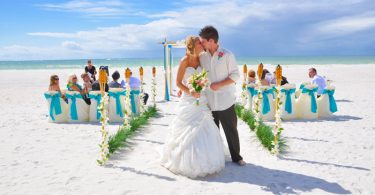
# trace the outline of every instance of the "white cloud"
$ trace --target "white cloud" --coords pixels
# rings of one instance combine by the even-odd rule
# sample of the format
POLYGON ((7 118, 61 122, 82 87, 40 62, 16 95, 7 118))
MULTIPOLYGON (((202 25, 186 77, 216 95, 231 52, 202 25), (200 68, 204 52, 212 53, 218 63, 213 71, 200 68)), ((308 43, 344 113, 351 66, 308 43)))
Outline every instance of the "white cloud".
POLYGON ((57 38, 75 38, 75 35, 70 33, 66 33, 52 32, 35 32, 33 33, 27 33, 27 35, 36 36, 48 37, 57 38))
POLYGON ((122 1, 114 0, 93 1, 83 0, 72 0, 65 3, 55 4, 51 3, 43 4, 38 4, 37 6, 42 8, 46 10, 56 11, 81 13, 85 16, 92 17, 100 17, 102 18, 111 17, 109 18, 123 15, 137 15, 141 12, 131 12, 130 8, 130 4, 123 3, 122 1))
POLYGON ((343 35, 360 32, 371 28, 375 28, 375 14, 370 14, 372 15, 364 14, 366 15, 360 14, 362 15, 357 15, 348 17, 344 17, 332 20, 325 21, 317 24, 313 27, 317 30, 315 31, 320 34, 333 35, 337 36, 338 35, 343 35))
MULTIPOLYGON (((57 55, 57 58, 66 57, 75 57, 82 58, 81 54, 90 57, 95 57, 101 54, 108 54, 108 57, 113 57, 119 54, 124 57, 130 52, 139 51, 146 51, 157 47, 157 43, 166 36, 173 39, 182 39, 189 34, 197 34, 200 28, 208 24, 213 25, 218 28, 221 34, 236 30, 246 31, 259 26, 242 26, 253 21, 260 23, 263 21, 273 21, 277 23, 283 20, 294 19, 307 12, 313 12, 317 10, 326 10, 334 12, 338 7, 343 6, 353 5, 361 2, 363 0, 333 0, 328 2, 324 0, 309 1, 289 0, 281 1, 273 0, 255 1, 251 2, 247 1, 222 1, 214 3, 208 0, 204 3, 199 3, 194 0, 188 0, 189 6, 184 6, 179 9, 169 10, 159 13, 151 14, 146 17, 152 21, 142 24, 123 24, 111 27, 99 27, 93 30, 79 31, 73 33, 59 32, 31 32, 27 35, 34 36, 45 37, 57 39, 61 39, 61 45, 52 46, 53 49, 22 46, 15 47, 13 52, 18 53, 18 56, 27 56, 28 51, 34 59, 37 55, 42 59, 57 55), (56 54, 50 55, 52 52, 56 52, 56 54), (62 52, 60 56, 58 52, 62 52)), ((39 6, 45 9, 58 11, 75 12, 91 16, 116 16, 126 13, 136 13, 136 10, 126 9, 128 5, 120 1, 98 1, 94 2, 86 0, 74 0, 66 3, 56 4, 44 4, 39 6)), ((373 16, 363 16, 355 18, 341 18, 320 23, 316 27, 324 26, 321 31, 317 30, 314 34, 344 33, 357 32, 374 26, 373 20, 373 16)), ((4 54, 1 54, 0 59, 4 59, 4 54)))
POLYGON ((82 49, 81 45, 73 41, 65 41, 62 43, 62 47, 66 48, 70 50, 82 50, 82 49))
POLYGON ((367 30, 375 29, 375 12, 368 12, 349 16, 340 17, 333 19, 323 21, 313 24, 309 26, 302 32, 303 36, 298 39, 299 42, 304 44, 309 43, 313 44, 314 42, 319 43, 319 46, 323 44, 328 40, 351 35, 361 33, 367 30))

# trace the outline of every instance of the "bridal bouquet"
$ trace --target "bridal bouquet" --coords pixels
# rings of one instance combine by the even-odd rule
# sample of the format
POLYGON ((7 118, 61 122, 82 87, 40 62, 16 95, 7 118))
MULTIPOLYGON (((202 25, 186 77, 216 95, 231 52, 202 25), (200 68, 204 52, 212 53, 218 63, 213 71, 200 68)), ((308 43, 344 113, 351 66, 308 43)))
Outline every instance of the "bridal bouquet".
MULTIPOLYGON (((208 86, 208 81, 207 77, 208 75, 208 71, 204 70, 203 71, 199 73, 195 73, 190 77, 189 82, 189 83, 192 87, 195 92, 199 93, 208 86)), ((199 98, 197 98, 196 101, 196 105, 199 105, 199 98)))

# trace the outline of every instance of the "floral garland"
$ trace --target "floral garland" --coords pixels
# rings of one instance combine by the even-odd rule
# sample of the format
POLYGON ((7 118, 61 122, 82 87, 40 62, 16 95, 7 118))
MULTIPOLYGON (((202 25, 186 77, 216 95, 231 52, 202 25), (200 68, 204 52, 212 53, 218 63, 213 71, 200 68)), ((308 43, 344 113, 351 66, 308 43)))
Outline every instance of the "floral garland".
POLYGON ((145 111, 145 105, 143 99, 144 101, 144 95, 145 97, 144 92, 144 91, 143 87, 144 83, 142 81, 141 86, 141 90, 140 88, 141 92, 139 97, 140 99, 140 113, 146 112, 145 111))
POLYGON ((141 83, 140 88, 140 96, 139 94, 140 102, 140 113, 141 115, 144 111, 145 113, 145 106, 144 101, 143 101, 145 96, 144 91, 143 85, 146 83, 143 82, 143 78, 144 72, 143 67, 140 67, 139 71, 140 75, 140 79, 141 83))
POLYGON ((260 103, 263 98, 261 88, 259 85, 257 92, 257 98, 254 99, 254 105, 255 121, 254 125, 255 127, 255 131, 257 131, 259 129, 261 117, 260 108, 260 103))
POLYGON ((261 100, 263 99, 261 87, 262 86, 261 81, 261 80, 263 73, 263 65, 261 62, 258 66, 257 73, 258 78, 257 81, 258 90, 257 91, 257 98, 255 98, 254 103, 255 121, 254 125, 255 127, 255 131, 257 132, 260 126, 261 119, 260 108, 259 110, 261 100))
POLYGON ((123 126, 126 128, 130 128, 130 117, 132 113, 131 106, 130 96, 131 90, 129 83, 129 82, 126 83, 126 87, 125 104, 125 110, 124 121, 123 126))
POLYGON ((242 86, 242 91, 241 96, 242 104, 244 107, 247 103, 247 88, 246 81, 247 83, 247 66, 245 63, 243 67, 243 72, 244 78, 242 86))
POLYGON ((243 83, 242 87, 241 98, 242 105, 244 106, 248 103, 247 102, 248 97, 249 99, 246 87, 247 86, 246 83, 243 83))
POLYGON ((152 69, 152 77, 153 75, 151 89, 152 95, 152 99, 154 106, 155 108, 156 106, 156 94, 157 96, 156 89, 156 77, 155 79, 156 73, 156 69, 154 66, 152 69))
POLYGON ((282 110, 281 91, 281 87, 279 86, 277 86, 275 90, 276 94, 276 107, 275 120, 275 124, 273 128, 274 139, 272 143, 273 148, 272 149, 271 153, 277 155, 279 152, 279 142, 280 136, 283 130, 282 125, 281 114, 282 110))
POLYGON ((105 128, 108 122, 108 100, 109 100, 107 92, 106 94, 105 92, 102 98, 98 107, 98 109, 101 115, 100 121, 101 125, 101 130, 100 130, 102 137, 101 143, 99 144, 100 150, 100 159, 96 161, 101 165, 105 165, 109 157, 109 153, 108 136, 108 132, 105 128))

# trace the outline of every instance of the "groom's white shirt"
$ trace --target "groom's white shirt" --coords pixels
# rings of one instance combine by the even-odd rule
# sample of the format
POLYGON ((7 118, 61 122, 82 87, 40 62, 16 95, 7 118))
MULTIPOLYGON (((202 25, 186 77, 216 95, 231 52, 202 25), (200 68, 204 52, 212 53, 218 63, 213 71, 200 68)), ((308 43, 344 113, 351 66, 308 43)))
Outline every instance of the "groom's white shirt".
MULTIPOLYGON (((209 52, 202 52, 200 55, 200 63, 203 68, 208 71, 208 78, 211 83, 223 81, 228 77, 235 82, 240 78, 239 72, 234 55, 229 51, 220 47, 212 56, 209 52), (220 53, 223 53, 222 57, 218 57, 220 53)), ((223 87, 216 91, 210 90, 212 89, 207 90, 207 94, 208 102, 209 106, 212 111, 221 111, 227 109, 235 103, 236 98, 235 94, 236 90, 235 83, 231 84, 223 87)))

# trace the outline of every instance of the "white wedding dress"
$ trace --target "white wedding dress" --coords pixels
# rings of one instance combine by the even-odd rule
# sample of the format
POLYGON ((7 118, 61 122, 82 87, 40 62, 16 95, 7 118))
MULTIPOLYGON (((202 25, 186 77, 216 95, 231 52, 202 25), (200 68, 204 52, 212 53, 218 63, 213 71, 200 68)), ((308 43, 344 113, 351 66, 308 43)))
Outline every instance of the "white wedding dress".
MULTIPOLYGON (((183 94, 180 100, 177 116, 170 125, 170 133, 163 148, 161 162, 161 164, 175 174, 183 175, 192 178, 201 177, 221 171, 225 166, 225 158, 223 142, 218 128, 214 122, 211 111, 209 110, 204 92, 202 91, 198 106, 194 97, 183 94)), ((202 71, 202 70, 199 66, 196 70, 189 66, 186 70, 183 81, 186 84, 190 76, 196 71, 202 71)))

